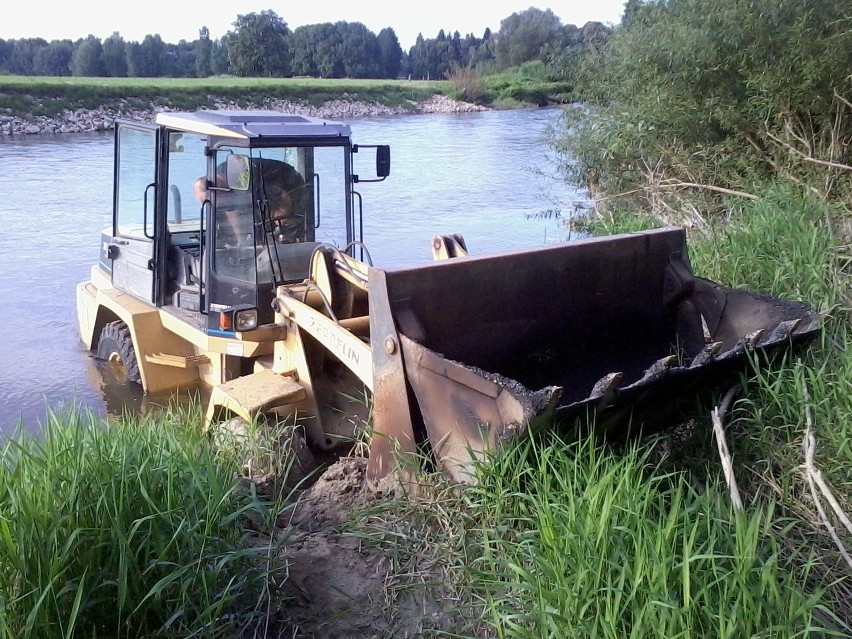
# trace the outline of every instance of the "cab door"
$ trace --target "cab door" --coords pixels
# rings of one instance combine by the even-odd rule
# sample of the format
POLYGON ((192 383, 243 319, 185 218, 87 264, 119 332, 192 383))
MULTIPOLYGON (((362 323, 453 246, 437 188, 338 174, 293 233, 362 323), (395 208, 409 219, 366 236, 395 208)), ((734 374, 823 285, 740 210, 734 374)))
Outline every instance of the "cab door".
POLYGON ((114 193, 112 238, 105 238, 104 247, 112 267, 112 282, 115 287, 150 303, 159 305, 161 273, 158 257, 162 249, 162 195, 158 191, 158 150, 162 140, 157 125, 117 122, 115 133, 114 193))

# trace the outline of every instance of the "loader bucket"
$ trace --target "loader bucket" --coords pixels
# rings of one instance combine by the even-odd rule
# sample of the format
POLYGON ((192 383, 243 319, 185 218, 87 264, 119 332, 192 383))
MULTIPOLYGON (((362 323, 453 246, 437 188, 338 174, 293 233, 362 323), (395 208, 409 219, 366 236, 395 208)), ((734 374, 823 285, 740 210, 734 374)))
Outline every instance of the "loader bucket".
MULTIPOLYGON (((692 275, 683 229, 660 230, 583 240, 539 249, 448 259, 417 267, 370 271, 371 309, 377 335, 397 336, 402 362, 393 362, 393 343, 373 351, 377 384, 392 367, 404 372, 410 403, 416 405, 435 457, 456 480, 466 481, 471 459, 495 449, 523 432, 595 412, 596 423, 615 435, 625 434, 628 429, 658 430, 686 417, 702 393, 718 389, 747 367, 750 351, 774 354, 815 337, 821 317, 804 304, 733 289, 692 275)), ((376 430, 392 436, 400 421, 387 420, 376 430)), ((381 423, 381 397, 376 397, 376 415, 381 423)))

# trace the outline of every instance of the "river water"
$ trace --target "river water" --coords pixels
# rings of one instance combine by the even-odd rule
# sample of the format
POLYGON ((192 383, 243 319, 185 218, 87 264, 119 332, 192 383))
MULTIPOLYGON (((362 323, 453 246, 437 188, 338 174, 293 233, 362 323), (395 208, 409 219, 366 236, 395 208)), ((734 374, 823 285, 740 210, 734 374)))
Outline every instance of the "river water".
MULTIPOLYGON (((8 434, 20 425, 36 432, 48 412, 76 405, 103 415, 138 409, 153 400, 110 385, 78 337, 75 290, 97 260, 101 231, 111 223, 112 133, 0 138, 0 257, 0 293, 5 327, 0 345, 0 433, 8 434)), ((398 116, 352 120, 353 140, 360 144, 390 144, 392 152, 391 176, 382 183, 358 185, 364 200, 364 238, 377 267, 430 262, 432 235, 462 232, 472 255, 541 245, 570 239, 565 222, 585 196, 560 181, 544 134, 560 118, 559 108, 475 113, 398 116)))

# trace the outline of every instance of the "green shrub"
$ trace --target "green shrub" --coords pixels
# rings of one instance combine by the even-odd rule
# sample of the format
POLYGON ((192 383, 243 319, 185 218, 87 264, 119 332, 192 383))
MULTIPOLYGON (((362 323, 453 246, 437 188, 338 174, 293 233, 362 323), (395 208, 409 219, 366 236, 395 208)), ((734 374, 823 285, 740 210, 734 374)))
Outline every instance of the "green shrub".
POLYGON ((833 169, 826 184, 826 166, 813 163, 814 159, 850 164, 850 148, 842 142, 852 134, 852 119, 849 112, 849 52, 852 48, 852 21, 846 4, 826 0, 759 0, 745 3, 738 0, 673 0, 630 3, 627 17, 601 49, 591 48, 572 74, 577 98, 592 109, 574 111, 565 129, 566 152, 579 161, 573 178, 584 185, 592 172, 599 176, 601 186, 611 194, 666 179, 749 191, 753 181, 776 177, 807 183, 827 192, 849 189, 849 174, 833 169))

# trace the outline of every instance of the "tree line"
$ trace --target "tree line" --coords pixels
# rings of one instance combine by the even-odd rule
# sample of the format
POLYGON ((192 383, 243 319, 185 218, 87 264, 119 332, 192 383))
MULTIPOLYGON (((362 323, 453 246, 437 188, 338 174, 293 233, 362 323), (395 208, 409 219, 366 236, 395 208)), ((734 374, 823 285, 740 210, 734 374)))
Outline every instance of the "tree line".
POLYGON ((208 27, 201 27, 197 40, 166 44, 158 34, 148 35, 140 42, 127 41, 117 32, 102 40, 92 34, 74 41, 68 39, 48 41, 42 38, 0 40, 0 74, 35 76, 135 77, 206 77, 224 74, 252 77, 395 78, 442 79, 455 68, 477 69, 481 72, 495 72, 536 60, 557 65, 584 48, 607 37, 610 28, 594 21, 581 28, 564 24, 552 11, 532 8, 505 17, 496 33, 486 28, 481 37, 440 30, 435 38, 424 38, 421 33, 408 51, 403 50, 393 29, 389 26, 375 34, 361 23, 344 21, 307 25, 291 30, 284 19, 271 10, 237 16, 232 29, 220 38, 211 39, 208 27))

